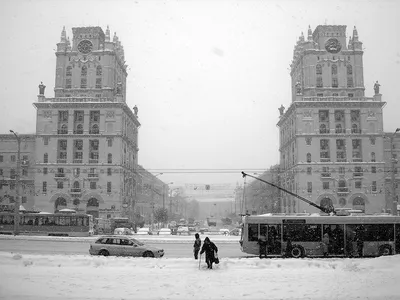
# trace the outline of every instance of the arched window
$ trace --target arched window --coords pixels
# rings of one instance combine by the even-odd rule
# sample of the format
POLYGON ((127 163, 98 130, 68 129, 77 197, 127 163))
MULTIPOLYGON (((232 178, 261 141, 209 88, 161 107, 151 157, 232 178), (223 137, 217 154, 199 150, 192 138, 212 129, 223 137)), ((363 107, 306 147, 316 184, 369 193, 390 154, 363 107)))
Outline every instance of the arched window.
POLYGON ((86 75, 87 77, 87 67, 85 66, 84 65, 81 69, 81 76, 85 77, 86 75))
POLYGON ((68 128, 66 124, 63 124, 61 127, 60 134, 67 134, 68 132, 68 128))
POLYGON ((311 163, 311 154, 309 153, 307 153, 307 163, 311 163))
POLYGON ((375 152, 371 152, 371 162, 375 162, 376 161, 376 157, 375 152))
POLYGON ((322 75, 322 66, 319 64, 317 64, 316 67, 316 74, 318 75, 322 75))
POLYGON ((353 71, 352 73, 352 66, 351 65, 347 65, 347 75, 352 75, 353 71))
POLYGON ((43 157, 43 161, 44 163, 48 163, 48 153, 45 153, 43 157))
POLYGON ((340 198, 339 200, 339 204, 342 208, 343 207, 346 205, 346 199, 344 198, 340 198))
POLYGON ((97 66, 96 71, 96 76, 101 76, 102 74, 102 67, 101 66, 97 66))
POLYGON ((82 124, 78 124, 76 128, 76 134, 83 134, 83 125, 82 124))
POLYGON ((98 207, 99 205, 99 201, 95 198, 90 198, 87 203, 87 206, 91 206, 98 207))
POLYGON ((78 181, 75 181, 73 184, 73 188, 75 189, 79 189, 80 187, 80 185, 78 181))
POLYGON ((111 164, 112 162, 112 155, 110 152, 108 155, 108 163, 111 164))
POLYGON ((342 133, 342 125, 341 124, 337 124, 336 127, 336 131, 334 132, 338 133, 342 133))
POLYGON ((72 76, 72 67, 70 66, 68 66, 66 70, 66 76, 72 76))
POLYGON ((353 124, 352 127, 352 133, 359 133, 357 124, 353 124))
POLYGON ((93 134, 99 134, 99 126, 97 124, 93 124, 95 125, 92 125, 90 133, 93 134))
POLYGON ((332 74, 333 75, 337 75, 337 65, 333 64, 331 68, 332 74))
POLYGON ((320 133, 323 134, 327 133, 327 129, 325 124, 321 124, 320 127, 320 133))

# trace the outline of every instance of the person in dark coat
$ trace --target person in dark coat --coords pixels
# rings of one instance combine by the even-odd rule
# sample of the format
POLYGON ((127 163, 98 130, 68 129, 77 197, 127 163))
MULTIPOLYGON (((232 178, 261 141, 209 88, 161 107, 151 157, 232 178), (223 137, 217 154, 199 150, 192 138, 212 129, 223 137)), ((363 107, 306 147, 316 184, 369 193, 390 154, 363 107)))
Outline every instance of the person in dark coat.
POLYGON ((267 237, 263 235, 258 239, 259 251, 259 258, 261 259, 263 255, 266 259, 267 257, 267 237))
POLYGON ((198 233, 196 233, 195 236, 195 241, 193 246, 194 248, 194 257, 197 261, 198 257, 198 254, 200 250, 201 246, 201 240, 198 233))
POLYGON ((213 264, 215 260, 215 256, 214 253, 218 253, 218 249, 216 245, 212 242, 210 240, 208 237, 206 237, 203 244, 200 254, 206 253, 206 264, 207 262, 208 269, 212 269, 212 264, 213 264))

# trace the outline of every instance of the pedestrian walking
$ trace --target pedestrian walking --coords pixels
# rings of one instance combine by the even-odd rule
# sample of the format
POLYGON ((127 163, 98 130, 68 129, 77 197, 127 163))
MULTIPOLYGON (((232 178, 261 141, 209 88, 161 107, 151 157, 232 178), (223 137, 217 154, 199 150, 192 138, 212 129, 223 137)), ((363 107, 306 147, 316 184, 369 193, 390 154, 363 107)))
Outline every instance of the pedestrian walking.
POLYGON ((213 242, 212 243, 208 237, 206 237, 203 244, 200 254, 200 255, 204 253, 205 251, 206 257, 206 261, 208 269, 212 269, 212 265, 215 261, 215 257, 214 253, 218 253, 218 249, 216 245, 213 242))
POLYGON ((329 245, 330 241, 328 233, 325 233, 323 236, 322 241, 322 245, 323 253, 324 257, 327 257, 329 253, 329 245))
POLYGON ((193 247, 194 257, 197 261, 198 257, 198 254, 201 248, 201 241, 200 237, 198 233, 196 233, 195 236, 195 241, 193 247))

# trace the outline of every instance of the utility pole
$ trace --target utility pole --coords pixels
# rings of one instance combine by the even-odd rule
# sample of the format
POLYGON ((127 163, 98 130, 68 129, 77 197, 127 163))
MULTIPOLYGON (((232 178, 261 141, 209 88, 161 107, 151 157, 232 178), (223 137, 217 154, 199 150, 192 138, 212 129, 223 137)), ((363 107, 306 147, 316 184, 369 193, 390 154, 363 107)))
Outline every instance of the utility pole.
POLYGON ((393 156, 393 142, 397 132, 400 131, 400 128, 397 128, 393 134, 390 137, 391 165, 391 174, 392 194, 392 215, 397 215, 397 204, 396 193, 395 174, 395 166, 396 160, 393 156))
POLYGON ((11 134, 12 132, 16 138, 17 142, 17 161, 16 182, 16 195, 14 213, 14 235, 19 235, 19 227, 20 215, 19 217, 20 209, 19 211, 20 205, 20 193, 19 189, 20 181, 20 143, 21 141, 19 136, 12 130, 10 130, 11 134))

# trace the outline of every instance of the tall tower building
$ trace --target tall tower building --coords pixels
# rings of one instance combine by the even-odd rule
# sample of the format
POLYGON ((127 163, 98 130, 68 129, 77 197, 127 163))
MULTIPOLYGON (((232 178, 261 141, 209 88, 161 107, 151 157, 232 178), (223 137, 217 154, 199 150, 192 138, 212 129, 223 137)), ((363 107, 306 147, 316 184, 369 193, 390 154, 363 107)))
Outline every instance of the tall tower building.
MULTIPOLYGON (((363 54, 362 43, 359 39, 357 30, 354 26, 352 37, 346 38, 346 26, 320 25, 312 32, 310 27, 306 39, 302 33, 295 46, 291 70, 292 102, 287 110, 281 105, 278 125, 280 132, 280 165, 282 172, 281 183, 283 187, 304 197, 319 205, 359 209, 367 213, 380 212, 385 206, 383 138, 383 128, 382 109, 385 104, 382 100, 376 85, 374 97, 365 97, 365 91, 363 73, 363 54)), ((288 212, 316 212, 315 208, 302 201, 282 193, 282 210, 288 212)))
POLYGON ((126 103, 126 86, 127 68, 124 58, 124 48, 115 33, 111 41, 109 27, 105 32, 99 27, 72 27, 73 35, 71 44, 64 27, 61 34, 61 41, 57 44, 56 59, 55 98, 47 98, 44 94, 45 87, 41 84, 37 102, 33 104, 37 108, 36 140, 35 207, 40 210, 51 212, 66 208, 72 208, 91 214, 96 217, 125 216, 132 216, 134 211, 138 153, 138 130, 140 126, 137 107, 130 109, 126 103))

